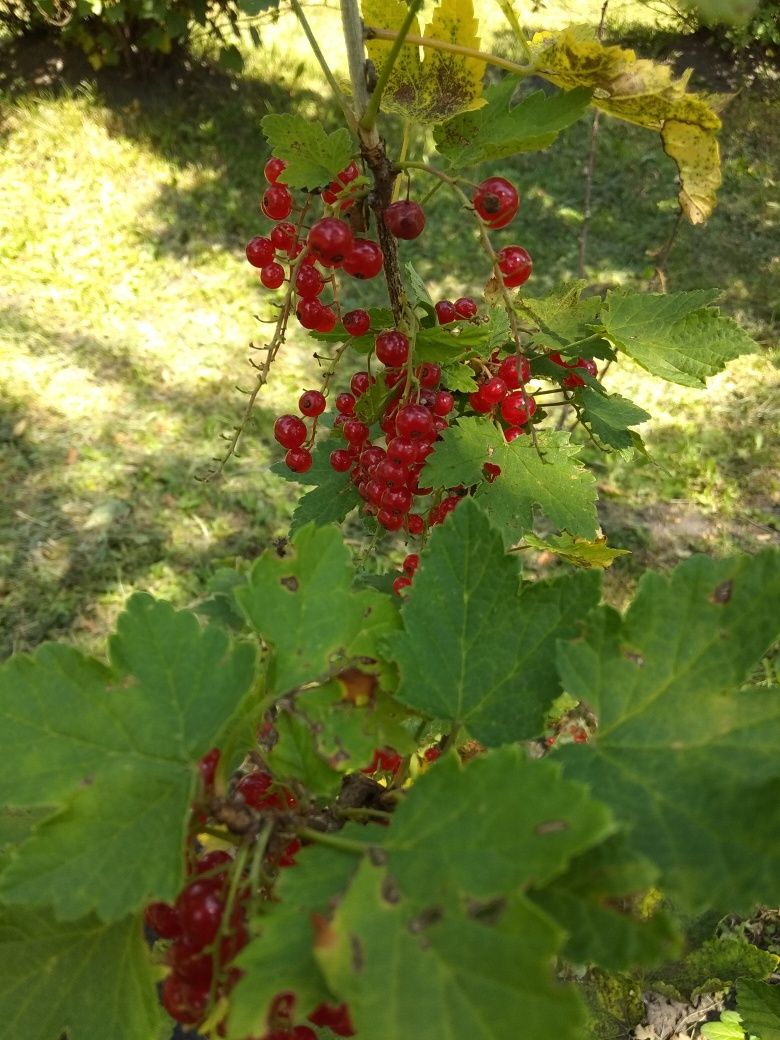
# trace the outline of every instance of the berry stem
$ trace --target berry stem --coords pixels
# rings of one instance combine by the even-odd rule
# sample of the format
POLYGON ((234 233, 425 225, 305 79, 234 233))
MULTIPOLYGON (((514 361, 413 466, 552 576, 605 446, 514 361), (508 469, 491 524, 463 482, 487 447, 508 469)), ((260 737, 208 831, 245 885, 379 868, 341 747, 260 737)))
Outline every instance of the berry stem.
POLYGON ((343 112, 349 127, 357 137, 357 120, 347 98, 339 86, 332 71, 329 66, 306 17, 299 0, 291 0, 291 5, 317 61, 334 94, 336 100, 343 112))
POLYGON ((514 34, 528 64, 532 64, 533 58, 529 44, 526 38, 510 0, 498 0, 498 4, 508 23, 514 34))
POLYGON ((394 35, 392 47, 383 65, 368 105, 359 122, 361 129, 371 131, 375 125, 384 91, 389 81, 395 63, 408 36, 411 26, 422 6, 422 0, 411 0, 409 7, 397 34, 394 35))
POLYGON ((230 924, 239 886, 241 882, 249 848, 244 844, 239 850, 236 856, 231 869, 230 885, 223 912, 221 916, 218 931, 213 943, 213 956, 215 969, 213 973, 208 1002, 210 1006, 214 1002, 219 981, 219 953, 222 943, 230 929, 230 924))
MULTIPOLYGON (((533 65, 524 65, 501 58, 493 54, 430 37, 424 37, 407 34, 402 42, 406 45, 433 49, 477 59, 497 67, 502 68, 518 76, 534 75, 535 69, 533 65)), ((392 30, 387 30, 371 26, 366 26, 364 32, 366 40, 377 39, 395 41, 399 34, 392 30)))
POLYGON ((297 832, 300 837, 342 851, 357 855, 363 855, 371 848, 369 844, 351 840, 326 832, 307 827, 299 827, 297 832))

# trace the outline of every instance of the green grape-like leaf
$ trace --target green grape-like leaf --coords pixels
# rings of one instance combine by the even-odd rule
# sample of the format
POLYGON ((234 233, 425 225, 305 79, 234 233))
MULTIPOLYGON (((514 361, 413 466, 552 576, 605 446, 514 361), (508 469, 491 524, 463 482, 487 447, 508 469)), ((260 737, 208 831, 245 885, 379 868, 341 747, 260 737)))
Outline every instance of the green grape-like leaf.
POLYGON ((361 657, 379 657, 374 649, 375 639, 394 624, 394 613, 386 610, 387 598, 370 588, 353 590, 354 568, 340 531, 334 526, 319 528, 310 523, 293 537, 282 557, 268 551, 258 559, 251 570, 247 585, 236 590, 236 597, 250 624, 273 649, 268 671, 268 687, 279 695, 305 684, 324 679, 344 669, 357 654, 352 645, 357 643, 361 657), (380 611, 381 624, 375 626, 372 615, 380 611), (361 638, 366 628, 372 635, 368 640, 361 638))
POLYGON ((415 361, 426 361, 438 363, 450 364, 467 357, 486 357, 492 354, 494 350, 503 345, 509 338, 509 321, 506 311, 502 308, 493 308, 485 321, 457 323, 444 327, 438 325, 420 329, 415 340, 414 351, 415 361))
POLYGON ((743 354, 754 352, 758 348, 754 340, 731 319, 721 316, 717 309, 708 306, 718 295, 718 290, 697 290, 672 294, 636 293, 623 289, 610 292, 601 314, 604 333, 617 349, 621 350, 652 374, 684 386, 703 387, 707 378, 720 372, 728 362, 743 354))
POLYGON ((579 401, 581 405, 583 420, 597 438, 605 445, 618 450, 624 450, 633 448, 632 433, 630 427, 642 424, 651 418, 650 414, 619 394, 603 394, 587 386, 579 390, 579 401))
POLYGON ((346 518, 362 501, 354 485, 344 473, 337 473, 331 469, 330 474, 320 484, 304 494, 299 500, 294 511, 289 532, 294 535, 308 525, 313 524, 319 527, 335 523, 342 523, 346 518))
POLYGON ((740 979, 737 984, 737 1008, 742 1017, 745 1029, 750 1034, 759 1037, 763 1040, 780 1040, 780 989, 776 986, 771 986, 763 982, 751 979, 740 979))
POLYGON ((473 369, 465 364, 450 364, 442 367, 441 374, 441 385, 449 390, 469 393, 477 391, 478 386, 473 369))
POLYGON ((173 899, 182 882, 184 841, 197 773, 196 764, 243 706, 254 675, 254 649, 246 643, 233 647, 221 628, 200 628, 194 615, 139 593, 130 598, 109 645, 111 668, 62 646, 45 645, 32 657, 12 658, 0 672, 0 799, 13 806, 49 805, 56 809, 14 853, 0 880, 1 897, 8 903, 52 906, 59 918, 71 920, 95 911, 104 920, 115 920, 153 898, 173 899))
POLYGON ((464 724, 475 738, 490 746, 539 735, 547 707, 561 692, 553 662, 555 640, 577 634, 579 623, 599 600, 600 578, 596 571, 571 574, 557 581, 525 585, 521 594, 517 559, 504 553, 501 537, 472 499, 464 499, 446 523, 434 530, 402 610, 404 631, 385 637, 389 655, 398 665, 402 681, 396 696, 399 701, 434 718, 464 724))
POLYGON ((585 787, 565 781, 554 763, 529 759, 526 750, 515 745, 487 752, 463 766, 455 755, 441 761, 419 778, 398 810, 383 845, 391 877, 418 907, 454 903, 457 897, 486 903, 535 884, 540 886, 565 870, 572 858, 605 838, 615 827, 606 808, 590 799, 585 787))
POLYGON ((68 1040, 95 1040, 100 1037, 116 1040, 138 1040, 155 1037, 162 1018, 139 919, 131 916, 107 925, 91 917, 67 923, 55 923, 48 912, 37 913, 27 909, 4 909, 0 917, 0 959, 3 965, 0 987, 0 1016, 6 1036, 29 1040, 53 1040, 67 1032, 68 1040))
POLYGON ((681 945, 681 935, 673 919, 663 911, 646 918, 631 906, 631 899, 649 888, 659 873, 651 863, 636 856, 627 846, 624 835, 618 834, 578 856, 571 862, 567 871, 544 886, 530 891, 531 898, 567 931, 568 936, 563 955, 575 964, 594 964, 612 971, 649 967, 676 955, 681 945))
POLYGON ((542 298, 518 296, 517 305, 526 321, 529 317, 538 330, 531 335, 530 343, 560 353, 566 357, 611 357, 612 351, 594 326, 603 302, 596 296, 581 298, 581 294, 587 283, 581 280, 562 284, 542 298))
POLYGON ((283 180, 290 188, 313 190, 325 187, 344 168, 348 165, 353 156, 354 145, 349 131, 343 128, 327 133, 321 123, 300 116, 287 113, 266 115, 261 122, 262 130, 268 141, 272 154, 286 162, 283 180))
POLYGON ((780 701, 777 690, 739 687, 780 631, 780 553, 765 552, 756 556, 717 561, 695 556, 666 577, 648 572, 624 618, 604 607, 590 616, 586 637, 561 647, 558 659, 565 690, 590 705, 600 722, 595 736, 587 746, 570 745, 559 749, 569 775, 584 780, 630 829, 631 847, 660 866, 664 891, 694 910, 705 905, 745 909, 760 901, 774 905, 780 898, 780 849, 773 836, 780 831, 780 701), (663 768, 658 767, 659 748, 663 748, 663 768))
POLYGON ((563 987, 553 979, 552 962, 563 936, 549 918, 519 895, 509 895, 496 907, 469 906, 465 911, 450 903, 420 908, 400 894, 391 876, 365 860, 317 948, 318 960, 333 991, 348 1004, 357 1035, 373 1036, 380 1021, 382 1040, 406 1040, 423 1036, 429 1040, 516 1040, 519 1034, 527 1040, 573 1040, 582 1036, 585 1014, 575 988, 563 987))
MULTIPOLYGON (((299 868, 282 872, 276 887, 277 901, 250 924, 253 938, 235 961, 246 972, 231 994, 228 1033, 230 1040, 244 1040, 248 1036, 266 1035, 268 1007, 280 992, 295 992, 297 1013, 304 1016, 322 1002, 336 1002, 326 984, 315 959, 314 948, 319 929, 324 926, 334 903, 346 889, 360 861, 357 857, 320 846, 303 849, 298 855, 299 868)), ((357 827, 342 830, 341 835, 356 839, 365 829, 357 827)))
POLYGON ((571 125, 583 115, 589 105, 591 93, 587 88, 557 93, 549 96, 539 89, 510 107, 512 98, 521 81, 518 77, 507 76, 496 86, 485 91, 486 107, 477 111, 463 114, 437 127, 434 132, 437 150, 447 158, 454 169, 474 165, 519 153, 544 149, 553 143, 560 131, 571 125))

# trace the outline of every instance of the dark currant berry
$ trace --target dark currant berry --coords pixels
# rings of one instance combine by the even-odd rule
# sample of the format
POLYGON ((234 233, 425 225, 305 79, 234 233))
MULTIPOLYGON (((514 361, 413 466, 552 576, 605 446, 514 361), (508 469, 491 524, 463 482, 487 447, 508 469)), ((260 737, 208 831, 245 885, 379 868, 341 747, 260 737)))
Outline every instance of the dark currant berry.
POLYGON ((421 234, 425 226, 426 220, 423 209, 418 203, 406 200, 393 203, 385 209, 383 216, 384 223, 394 237, 403 240, 414 240, 421 234))
POLYGON ((323 333, 331 333, 338 323, 338 316, 331 306, 322 307, 316 327, 316 331, 323 333))
POLYGON ((482 399, 492 405, 496 404, 500 401, 507 395, 508 389, 506 383, 500 377, 496 376, 486 381, 481 387, 479 391, 482 399))
POLYGON ((430 441, 434 435, 433 417, 426 407, 415 404, 409 404, 399 409, 396 418, 396 429, 399 437, 414 441, 421 439, 430 441))
POLYGON ((370 316, 367 311, 360 309, 356 309, 346 313, 343 317, 342 322, 347 333, 351 336, 355 337, 364 335, 370 330, 371 324, 370 316))
POLYGON ((271 219, 277 221, 285 220, 291 212, 293 207, 293 197, 287 188, 277 184, 268 187, 263 194, 261 202, 261 208, 264 214, 271 219))
POLYGON ((183 981, 173 973, 165 981, 162 988, 161 997, 164 1008, 175 1021, 185 1025, 194 1025, 201 1020, 208 1001, 209 992, 208 987, 202 989, 190 985, 183 981))
POLYGON ((335 401, 336 408, 342 415, 351 416, 354 411, 356 400, 352 394, 344 392, 338 395, 335 401))
POLYGON ((285 463, 291 471, 299 473, 305 473, 310 469, 313 461, 311 454, 306 448, 301 447, 288 450, 285 456, 285 463))
POLYGON ((454 310, 458 316, 465 319, 470 319, 475 317, 478 313, 478 308, 476 302, 471 298, 460 298, 454 302, 454 310))
POLYGON ((354 445, 361 445, 367 440, 369 433, 369 428, 362 422, 351 417, 343 426, 344 435, 349 444, 354 445))
POLYGON ((269 184, 285 184, 280 179, 280 175, 286 167, 286 162, 276 157, 271 157, 266 163, 264 167, 264 175, 269 184))
POLYGON ((300 300, 296 308, 296 315, 301 325, 305 328, 311 330, 317 329, 324 307, 316 297, 311 298, 304 298, 300 300))
POLYGON ((532 273, 533 265, 531 257, 523 247, 517 246, 508 246, 500 249, 497 255, 499 268, 503 276, 504 286, 509 287, 514 287, 524 284, 532 273))
POLYGON ((298 403, 300 412, 307 417, 313 417, 321 415, 325 411, 326 405, 326 397, 319 391, 315 390, 311 390, 305 392, 300 398, 298 403))
POLYGON ((187 886, 178 896, 176 906, 183 933, 195 944, 203 947, 211 943, 217 934, 224 909, 224 902, 220 899, 212 880, 198 880, 187 886))
POLYGON ((292 249, 296 242, 296 227, 291 223, 283 221, 275 226, 271 232, 271 241, 276 249, 282 252, 288 252, 292 249))
MULTIPOLYGON (((204 854, 197 859, 194 866, 194 872, 200 875, 212 872, 220 868, 226 868, 233 863, 233 857, 227 852, 223 850, 214 850, 204 854)), ((224 871, 220 871, 220 873, 214 876, 218 879, 222 879, 226 876, 224 871)))
POLYGON ((320 1004, 308 1017, 309 1021, 318 1026, 328 1028, 339 1037, 350 1037, 354 1035, 354 1029, 350 1019, 348 1007, 345 1003, 337 1007, 326 1004, 320 1004))
POLYGON ((518 390, 511 393, 504 398, 501 405, 501 413, 504 420, 512 426, 522 427, 536 411, 536 404, 535 399, 524 392, 518 390))
POLYGON ((342 220, 334 217, 325 217, 315 222, 310 229, 307 239, 308 248, 315 258, 323 261, 330 266, 341 264, 353 246, 353 236, 349 225, 342 220))
POLYGON ((181 924, 178 913, 175 907, 165 902, 155 902, 146 907, 144 914, 144 920, 148 927, 162 939, 177 939, 181 933, 181 924))
POLYGON ((321 275, 314 267, 306 265, 301 267, 296 274, 295 285, 295 290, 301 298, 308 299, 312 299, 320 295, 324 287, 324 282, 321 275))
POLYGON ((274 261, 275 253, 274 245, 270 239, 262 236, 256 236, 248 242, 245 250, 247 259, 251 265, 257 268, 263 268, 274 261))
POLYGON ((504 381, 510 390, 518 389, 523 385, 530 380, 531 376, 530 364, 527 359, 518 355, 510 355, 501 362, 497 373, 504 381))
POLYGON ((380 273, 384 264, 384 257, 381 249, 378 244, 366 239, 355 239, 352 248, 343 260, 342 269, 350 276, 363 280, 371 279, 380 273))
POLYGON ((350 381, 350 389, 353 395, 357 398, 368 390, 374 381, 368 372, 361 371, 354 374, 350 381))
POLYGON ((414 575, 419 566, 419 556, 416 552, 408 555, 404 560, 402 566, 403 571, 410 577, 414 575))
POLYGON ((440 325, 445 325, 451 323, 457 319, 457 313, 454 305, 451 301, 443 300, 436 303, 434 308, 440 325))
POLYGON ((567 389, 575 389, 585 385, 584 379, 576 373, 570 373, 562 380, 562 386, 567 389))
POLYGON ((329 459, 331 467, 337 472, 346 472, 352 467, 353 460, 349 453, 343 449, 338 449, 330 453, 329 459))
POLYGON ((493 483, 497 476, 501 475, 501 467, 492 463, 486 462, 483 466, 483 471, 488 482, 493 483))
POLYGON ((305 423, 297 416, 286 414, 277 418, 273 429, 274 437, 281 446, 287 449, 299 448, 307 438, 307 429, 305 423))
POLYGON ((407 337, 398 330, 387 330, 378 335, 375 342, 376 355, 378 360, 388 367, 396 368, 405 364, 408 358, 409 350, 409 342, 407 337))
POLYGON ((285 270, 279 263, 273 262, 261 268, 260 275, 261 283, 267 288, 273 290, 277 289, 285 282, 285 270))
POLYGON ((438 386, 441 378, 441 367, 437 364, 427 362, 422 365, 418 371, 419 382, 422 387, 432 389, 438 386))
POLYGON ((213 748, 199 760, 198 766, 204 789, 207 793, 213 793, 216 770, 220 757, 220 748, 213 748))
POLYGON ((454 395, 447 391, 442 390, 437 392, 433 405, 433 411, 436 416, 441 417, 448 415, 454 407, 455 401, 454 395))
POLYGON ((500 177, 491 177, 481 182, 478 186, 472 201, 475 209, 480 218, 492 229, 503 228, 513 219, 517 212, 519 205, 519 197, 516 188, 508 181, 500 177))
POLYGON ((392 586, 393 591, 400 596, 404 589, 411 586, 412 582, 410 578, 404 575, 400 575, 394 579, 392 586))

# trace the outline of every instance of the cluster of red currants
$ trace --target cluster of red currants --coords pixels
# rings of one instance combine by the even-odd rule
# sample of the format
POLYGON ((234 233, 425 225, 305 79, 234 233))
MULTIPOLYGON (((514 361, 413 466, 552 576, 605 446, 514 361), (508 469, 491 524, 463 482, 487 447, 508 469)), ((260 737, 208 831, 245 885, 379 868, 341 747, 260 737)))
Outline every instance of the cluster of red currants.
MULTIPOLYGON (((568 369, 574 369, 579 368, 585 371, 594 379, 597 375, 597 365, 593 359, 583 358, 579 358, 575 361, 568 361, 561 356, 559 352, 553 352, 548 355, 549 360, 562 367, 568 369)), ((571 371, 562 381, 562 386, 567 389, 573 389, 585 385, 585 381, 578 373, 571 371)))

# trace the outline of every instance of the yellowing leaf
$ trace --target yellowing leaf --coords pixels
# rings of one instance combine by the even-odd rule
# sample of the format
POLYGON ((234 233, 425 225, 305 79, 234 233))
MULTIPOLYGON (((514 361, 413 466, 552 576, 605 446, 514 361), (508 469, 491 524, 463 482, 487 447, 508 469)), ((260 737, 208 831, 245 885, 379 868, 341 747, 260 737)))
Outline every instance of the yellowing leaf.
POLYGON ((716 204, 716 192, 721 183, 719 145, 712 134, 695 125, 670 119, 665 122, 662 132, 663 148, 681 172, 682 186, 678 196, 679 203, 687 219, 693 224, 705 223, 716 204))
MULTIPOLYGON (((460 113, 482 107, 485 103, 482 97, 482 81, 485 65, 481 60, 430 48, 421 62, 418 48, 413 45, 404 45, 394 65, 382 99, 382 110, 399 113, 406 118, 422 124, 440 123, 460 113)), ((475 50, 479 49, 478 22, 474 15, 472 0, 444 0, 434 11, 423 36, 475 50)), ((398 32, 407 12, 407 5, 400 0, 362 0, 362 13, 365 26, 398 32)), ((392 46, 390 41, 368 39, 367 51, 379 74, 392 46)), ((413 36, 420 36, 419 22, 414 18, 408 34, 413 36)))
POLYGON ((608 547, 606 537, 600 537, 593 541, 581 538, 576 538, 566 533, 551 536, 549 540, 539 538, 528 531, 524 536, 525 543, 532 548, 549 552, 557 555, 574 565, 589 568, 607 568, 620 556, 630 554, 630 550, 608 547))
POLYGON ((715 193, 721 181, 718 148, 715 136, 721 124, 713 105, 723 102, 720 98, 687 93, 690 71, 675 79, 672 67, 637 57, 634 51, 601 44, 588 27, 579 26, 559 32, 537 33, 530 42, 537 74, 566 89, 585 86, 593 91, 593 104, 610 115, 661 133, 664 149, 677 166, 682 188, 678 197, 683 212, 691 223, 702 223, 708 219, 715 204, 715 193))

